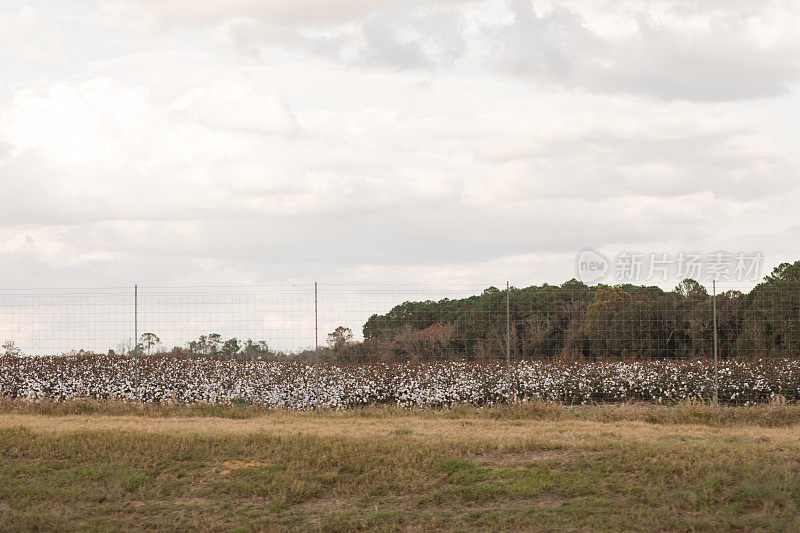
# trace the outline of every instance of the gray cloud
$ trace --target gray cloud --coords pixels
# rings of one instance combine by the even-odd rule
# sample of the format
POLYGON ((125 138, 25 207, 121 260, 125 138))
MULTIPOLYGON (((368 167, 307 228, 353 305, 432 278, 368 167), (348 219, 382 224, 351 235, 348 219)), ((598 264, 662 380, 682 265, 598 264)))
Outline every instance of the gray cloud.
POLYGON ((298 50, 346 64, 365 68, 378 67, 393 69, 434 69, 448 66, 465 53, 467 44, 464 34, 465 21, 460 12, 449 7, 431 9, 416 7, 412 4, 367 14, 355 25, 332 26, 281 25, 270 19, 234 19, 224 27, 226 38, 239 49, 249 55, 261 56, 265 46, 280 46, 298 50))
MULTIPOLYGON (((647 95, 667 99, 723 101, 773 96, 789 93, 792 84, 800 78, 800 39, 796 33, 788 32, 766 42, 751 26, 773 6, 765 5, 762 12, 743 5, 729 7, 727 11, 706 12, 699 27, 677 17, 670 21, 656 21, 642 3, 635 8, 635 32, 619 37, 603 37, 592 30, 578 11, 561 6, 539 15, 530 1, 511 0, 509 4, 513 14, 512 22, 487 29, 488 34, 500 44, 501 50, 489 67, 498 65, 510 73, 542 83, 551 83, 598 92, 616 92, 647 95)), ((798 13, 787 7, 785 15, 798 20, 798 13)), ((783 10, 778 4, 776 16, 783 10)))
POLYGON ((800 186, 796 180, 798 165, 796 158, 767 149, 749 147, 747 132, 719 131, 695 132, 666 136, 662 133, 622 135, 607 131, 596 131, 566 140, 547 140, 537 143, 526 143, 523 148, 504 147, 477 155, 489 164, 511 166, 528 175, 539 178, 529 184, 520 184, 520 190, 529 189, 532 195, 550 198, 603 198, 635 195, 656 196, 667 199, 700 193, 709 192, 720 198, 730 198, 742 202, 781 195, 800 186))
POLYGON ((686 6, 679 2, 665 3, 667 16, 653 17, 653 3, 603 4, 605 8, 626 19, 632 30, 616 35, 603 35, 592 28, 591 14, 582 14, 579 7, 560 3, 549 9, 546 3, 523 0, 511 0, 507 3, 481 2, 487 6, 509 10, 510 20, 501 23, 467 20, 458 6, 446 5, 440 9, 385 5, 348 20, 346 24, 321 26, 314 19, 297 21, 287 28, 269 17, 233 21, 226 27, 231 40, 238 48, 252 52, 278 45, 333 58, 348 64, 405 69, 440 69, 455 64, 480 73, 501 72, 537 83, 597 92, 639 94, 670 100, 729 101, 787 94, 800 77, 800 37, 793 29, 800 20, 800 13, 785 3, 763 4, 759 10, 743 3, 693 13, 694 20, 686 20, 686 6), (758 28, 762 20, 781 28, 758 28))

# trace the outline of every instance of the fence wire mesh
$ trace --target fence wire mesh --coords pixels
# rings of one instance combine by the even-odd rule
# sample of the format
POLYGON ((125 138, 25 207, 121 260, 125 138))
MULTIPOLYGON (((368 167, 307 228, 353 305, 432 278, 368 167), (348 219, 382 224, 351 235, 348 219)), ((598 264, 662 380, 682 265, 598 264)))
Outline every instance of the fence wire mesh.
POLYGON ((152 287, 124 288, 0 290, 0 337, 7 351, 29 355, 90 353, 204 355, 227 357, 300 355, 314 350, 318 338, 323 360, 345 362, 464 359, 479 360, 505 358, 507 350, 513 359, 567 357, 631 359, 677 359, 714 357, 714 331, 718 339, 717 355, 724 357, 800 356, 800 282, 762 284, 753 290, 717 283, 715 302, 712 291, 696 283, 684 283, 672 291, 653 286, 587 286, 576 281, 557 286, 511 287, 510 291, 482 285, 398 285, 320 284, 315 294, 315 284, 238 287, 152 287))
POLYGON ((695 399, 740 404, 800 398, 800 281, 770 280, 751 289, 718 283, 713 290, 688 281, 673 289, 635 285, 588 286, 578 282, 510 289, 470 285, 414 285, 306 284, 247 287, 162 287, 13 290, 0 291, 0 396, 31 399, 116 398, 144 401, 247 401, 294 408, 341 407, 379 403, 431 406, 468 402, 481 405, 533 399, 575 403, 636 400, 666 403, 695 399))

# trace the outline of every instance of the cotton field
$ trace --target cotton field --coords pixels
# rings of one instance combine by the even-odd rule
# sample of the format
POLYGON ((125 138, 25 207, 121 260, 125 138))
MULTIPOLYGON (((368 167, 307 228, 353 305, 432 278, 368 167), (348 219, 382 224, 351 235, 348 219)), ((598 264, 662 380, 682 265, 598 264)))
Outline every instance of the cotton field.
MULTIPOLYGON (((702 360, 627 362, 517 361, 509 367, 503 362, 442 362, 348 365, 324 364, 317 367, 304 363, 270 362, 160 357, 129 358, 100 356, 16 357, 0 356, 0 396, 31 401, 85 399, 113 399, 148 402, 195 402, 218 403, 244 402, 300 410, 318 407, 337 409, 374 404, 395 404, 410 408, 439 407, 461 404, 483 405, 534 400, 547 400, 572 404, 585 404, 605 402, 643 401, 668 404, 687 399, 708 399, 713 396, 714 380, 713 362, 702 360)), ((785 358, 719 361, 719 401, 740 404, 766 402, 779 397, 796 402, 800 397, 800 360, 785 358)))

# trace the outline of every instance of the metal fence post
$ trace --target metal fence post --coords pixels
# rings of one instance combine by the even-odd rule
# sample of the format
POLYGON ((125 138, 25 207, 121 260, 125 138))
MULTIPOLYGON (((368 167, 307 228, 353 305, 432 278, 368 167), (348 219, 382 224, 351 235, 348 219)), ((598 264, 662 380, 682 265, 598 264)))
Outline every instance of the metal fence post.
POLYGON ((316 393, 316 409, 319 410, 320 404, 320 396, 321 390, 319 366, 320 364, 319 353, 318 330, 318 282, 314 281, 314 294, 315 334, 315 366, 314 364, 315 371, 316 393))
POLYGON ((718 406, 718 388, 719 384, 718 379, 718 344, 717 321, 716 292, 716 280, 712 280, 712 297, 713 319, 713 332, 714 354, 714 405, 718 406))
POLYGON ((135 367, 134 376, 134 386, 137 401, 139 398, 140 370, 138 348, 138 284, 134 284, 134 341, 133 354, 135 367))
POLYGON ((510 286, 507 280, 506 303, 506 345, 506 358, 508 375, 510 381, 511 373, 511 349, 510 342, 511 338, 510 331, 510 286))
POLYGON ((135 284, 134 287, 134 352, 138 346, 138 284, 135 284))

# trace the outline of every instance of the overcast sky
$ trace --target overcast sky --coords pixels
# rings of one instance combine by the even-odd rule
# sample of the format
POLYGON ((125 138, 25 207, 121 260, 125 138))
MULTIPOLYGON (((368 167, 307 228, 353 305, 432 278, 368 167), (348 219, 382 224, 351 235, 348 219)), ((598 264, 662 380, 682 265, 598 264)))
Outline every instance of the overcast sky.
POLYGON ((140 0, 23 2, 0 0, 0 280, 2 288, 147 284, 247 284, 303 281, 469 283, 483 284, 561 282, 574 276, 576 252, 589 246, 606 252, 761 251, 767 266, 800 258, 800 150, 800 2, 588 0, 584 2, 356 0, 140 0))

